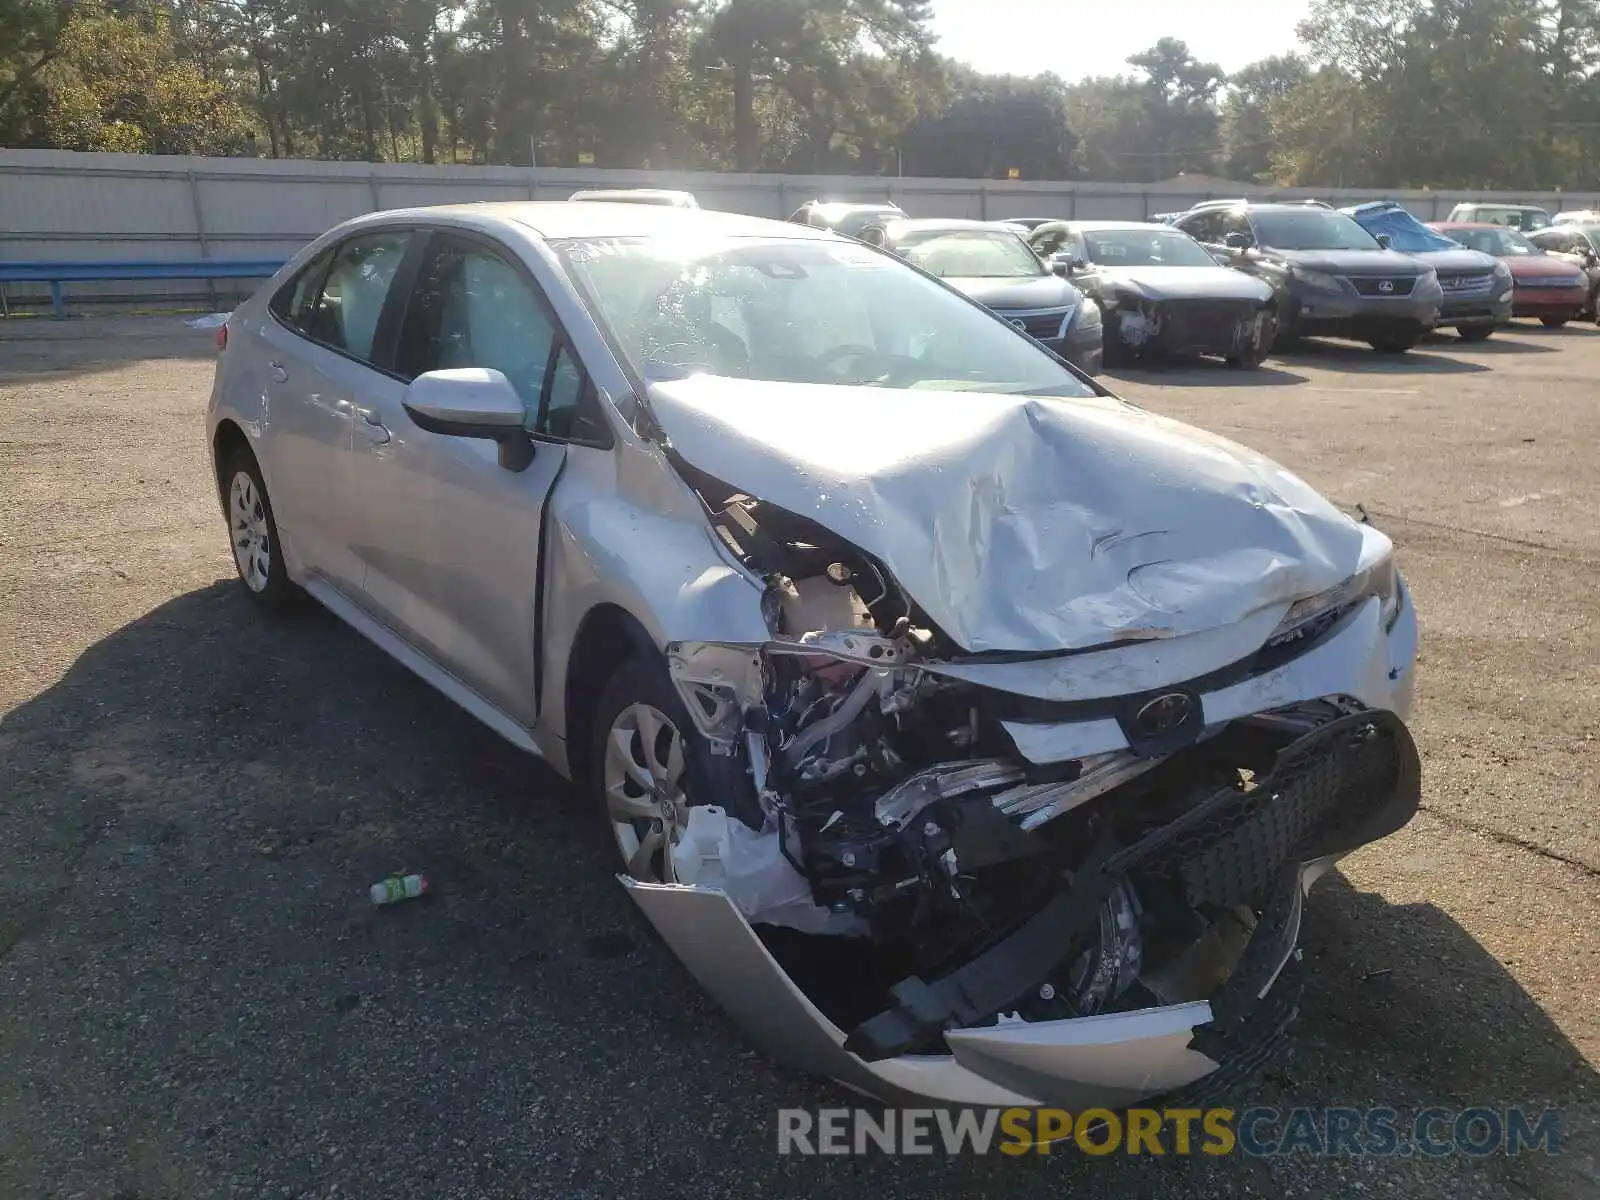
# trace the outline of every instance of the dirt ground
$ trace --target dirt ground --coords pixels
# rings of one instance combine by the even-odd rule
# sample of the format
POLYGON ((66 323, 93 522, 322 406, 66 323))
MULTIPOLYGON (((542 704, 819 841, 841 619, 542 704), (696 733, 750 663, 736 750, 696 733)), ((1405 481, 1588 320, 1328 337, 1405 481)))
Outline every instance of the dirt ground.
POLYGON ((211 337, 170 318, 0 322, 0 1047, 0 1196, 657 1196, 738 1197, 1063 1196, 1594 1197, 1600 1148, 1600 397, 1600 328, 1522 328, 1474 348, 1442 338, 1399 360, 1328 342, 1247 375, 1208 365, 1113 378, 1122 395, 1266 450, 1347 506, 1359 503, 1397 542, 1424 628, 1416 731, 1424 756, 1425 811, 1401 833, 1356 855, 1309 900, 1305 944, 1310 986, 1292 1067, 1241 1094, 1240 1105, 1563 1109, 1563 1153, 1489 1158, 1193 1159, 778 1157, 776 1110, 850 1104, 837 1087, 781 1070, 753 1051, 648 932, 611 876, 613 852, 567 788, 323 613, 276 625, 257 617, 238 592, 207 473, 202 418, 211 376, 211 337), (438 886, 432 900, 374 911, 366 885, 398 868, 427 870, 438 886))

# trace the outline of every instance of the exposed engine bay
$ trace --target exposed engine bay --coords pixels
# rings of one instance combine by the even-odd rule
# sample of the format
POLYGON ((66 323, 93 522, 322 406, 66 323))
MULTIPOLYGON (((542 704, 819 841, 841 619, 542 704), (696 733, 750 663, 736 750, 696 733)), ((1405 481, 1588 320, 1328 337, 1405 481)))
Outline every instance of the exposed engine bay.
MULTIPOLYGON (((674 856, 678 882, 711 882, 726 891, 791 977, 848 1037, 844 1047, 867 1061, 941 1049, 945 1031, 1011 1022, 1051 1021, 1218 997, 1233 983, 1254 1004, 1294 951, 1302 863, 1342 853, 1399 828, 1414 814, 1419 793, 1416 751, 1399 717, 1342 695, 1323 696, 1209 725, 1198 692, 1185 686, 1078 707, 1034 702, 928 669, 961 654, 874 561, 802 518, 732 491, 681 463, 731 551, 769 582, 762 607, 773 638, 762 646, 680 642, 668 647, 670 673, 700 733, 740 786, 714 806, 689 809, 687 832, 674 856), (1051 762, 1030 761, 1005 725, 1019 717, 1040 722, 1114 716, 1127 736, 1124 748, 1051 762)), ((1276 659, 1311 647, 1337 623, 1330 617, 1303 625, 1276 659)))

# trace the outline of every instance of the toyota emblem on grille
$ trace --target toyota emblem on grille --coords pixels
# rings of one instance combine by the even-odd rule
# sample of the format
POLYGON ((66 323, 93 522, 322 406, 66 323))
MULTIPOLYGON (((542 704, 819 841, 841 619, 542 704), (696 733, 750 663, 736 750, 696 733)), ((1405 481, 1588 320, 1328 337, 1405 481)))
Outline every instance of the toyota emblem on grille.
POLYGON ((1392 293, 1395 286, 1393 282, 1387 279, 1379 282, 1379 290, 1384 293, 1392 293))
POLYGON ((1190 697, 1182 693, 1171 693, 1155 698, 1139 709, 1134 719, 1134 724, 1139 734, 1146 738, 1155 738, 1172 733, 1187 722, 1194 707, 1190 697))
POLYGON ((1026 323, 1023 319, 1015 318, 1008 322, 1021 331, 1026 329, 1026 323))

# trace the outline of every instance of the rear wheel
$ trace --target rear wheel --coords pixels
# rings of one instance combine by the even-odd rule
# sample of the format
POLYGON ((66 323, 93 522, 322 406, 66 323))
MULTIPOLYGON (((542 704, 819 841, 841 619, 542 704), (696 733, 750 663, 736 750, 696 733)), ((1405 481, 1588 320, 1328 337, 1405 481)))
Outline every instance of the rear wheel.
POLYGON ((252 600, 268 611, 279 612, 286 610, 298 599, 299 591, 287 575, 274 516, 258 463, 248 450, 240 449, 224 465, 222 477, 226 487, 225 500, 232 553, 239 578, 252 600))
POLYGON ((1478 342, 1486 340, 1495 332, 1495 327, 1491 324, 1458 327, 1457 333, 1461 340, 1469 342, 1478 342))
POLYGON ((1377 352, 1387 354, 1399 354, 1406 353, 1414 347, 1419 339, 1414 335, 1404 335, 1370 340, 1370 344, 1377 352))
POLYGON ((1542 324, 1548 328, 1559 328, 1565 326, 1571 318, 1567 317, 1560 317, 1549 316, 1540 318, 1542 324))
POLYGON ((1228 366, 1236 369, 1247 370, 1257 369, 1261 366, 1265 356, 1265 351, 1257 345, 1239 354, 1227 356, 1225 360, 1228 366))

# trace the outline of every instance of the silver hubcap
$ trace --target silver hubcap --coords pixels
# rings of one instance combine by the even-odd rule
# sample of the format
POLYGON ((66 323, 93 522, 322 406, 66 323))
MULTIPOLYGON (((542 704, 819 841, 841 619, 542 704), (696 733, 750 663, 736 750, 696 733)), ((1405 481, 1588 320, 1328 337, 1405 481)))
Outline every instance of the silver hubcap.
POLYGON ((614 720, 607 736, 603 775, 608 815, 630 876, 647 881, 671 882, 676 878, 670 850, 680 839, 686 820, 684 743, 682 735, 664 712, 642 701, 625 708, 614 720))
POLYGON ((243 470, 234 475, 230 488, 229 513, 234 558, 241 578, 252 591, 259 593, 267 586, 270 574, 272 548, 264 500, 250 475, 243 470))

